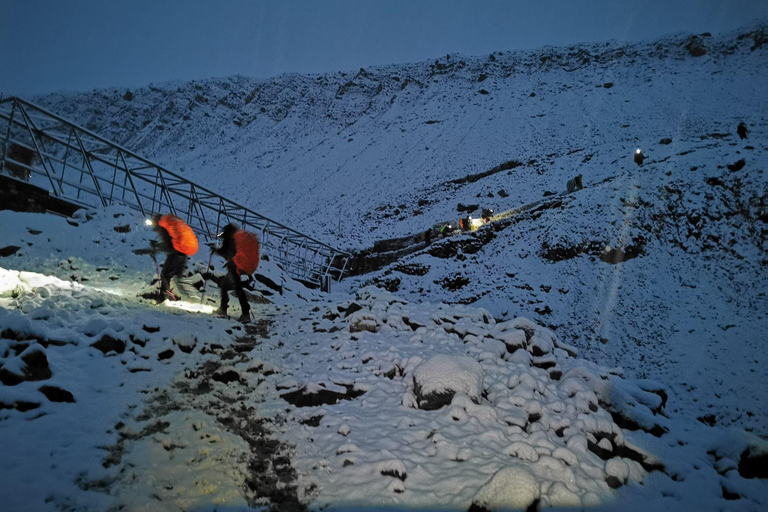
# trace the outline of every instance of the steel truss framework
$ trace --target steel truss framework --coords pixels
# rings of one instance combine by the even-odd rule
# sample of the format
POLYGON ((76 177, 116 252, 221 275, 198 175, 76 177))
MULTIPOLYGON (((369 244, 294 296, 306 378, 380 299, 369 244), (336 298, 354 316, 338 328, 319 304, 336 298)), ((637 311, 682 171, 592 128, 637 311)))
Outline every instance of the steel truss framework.
POLYGON ((266 253, 281 266, 288 275, 328 289, 331 279, 341 280, 350 255, 263 216, 190 181, 134 153, 25 100, 12 97, 0 101, 0 171, 12 174, 11 170, 25 170, 33 183, 49 190, 52 195, 84 207, 104 207, 116 203, 123 204, 145 216, 155 213, 171 213, 184 219, 194 231, 208 240, 214 239, 224 225, 233 222, 258 234, 266 253), (32 163, 14 160, 11 149, 25 148, 27 153, 37 155, 32 163))

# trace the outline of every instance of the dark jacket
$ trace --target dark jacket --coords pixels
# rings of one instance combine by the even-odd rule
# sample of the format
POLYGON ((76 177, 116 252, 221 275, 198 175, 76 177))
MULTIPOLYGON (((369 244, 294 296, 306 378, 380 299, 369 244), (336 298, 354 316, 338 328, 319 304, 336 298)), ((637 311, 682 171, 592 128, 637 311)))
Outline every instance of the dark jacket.
POLYGON ((153 224, 153 228, 157 236, 158 240, 157 244, 153 244, 153 249, 158 252, 164 252, 168 254, 178 252, 173 246, 171 237, 167 230, 155 222, 153 224))
POLYGON ((233 265, 232 261, 236 253, 236 246, 234 238, 234 234, 238 228, 231 223, 224 228, 219 237, 222 241, 222 245, 214 251, 224 259, 228 269, 231 263, 233 265))

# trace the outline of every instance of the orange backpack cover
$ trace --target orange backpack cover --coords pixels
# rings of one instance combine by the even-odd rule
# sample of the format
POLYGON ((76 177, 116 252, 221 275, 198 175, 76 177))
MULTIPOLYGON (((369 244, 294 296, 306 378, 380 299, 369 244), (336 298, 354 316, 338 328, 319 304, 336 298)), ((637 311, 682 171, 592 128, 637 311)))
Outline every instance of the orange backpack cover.
POLYGON ((198 241, 192 229, 179 217, 172 215, 163 215, 157 224, 162 227, 169 233, 174 249, 188 256, 194 255, 198 249, 198 241))
POLYGON ((260 256, 260 245, 257 235, 244 230, 239 230, 234 233, 233 237, 235 244, 236 253, 232 260, 235 264, 239 273, 250 275, 254 273, 258 267, 260 256))

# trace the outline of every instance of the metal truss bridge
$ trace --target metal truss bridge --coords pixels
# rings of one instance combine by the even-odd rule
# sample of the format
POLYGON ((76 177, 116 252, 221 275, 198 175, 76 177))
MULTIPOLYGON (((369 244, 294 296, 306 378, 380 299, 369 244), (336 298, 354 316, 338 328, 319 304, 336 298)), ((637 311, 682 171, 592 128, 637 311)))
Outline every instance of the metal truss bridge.
POLYGON ((265 253, 280 265, 289 276, 329 291, 331 279, 342 280, 350 255, 263 216, 190 181, 132 152, 23 99, 11 97, 0 101, 0 172, 47 189, 51 195, 79 206, 91 208, 105 207, 112 204, 123 204, 145 216, 155 213, 171 213, 184 219, 196 233, 208 240, 214 239, 224 225, 233 222, 259 235, 265 253))

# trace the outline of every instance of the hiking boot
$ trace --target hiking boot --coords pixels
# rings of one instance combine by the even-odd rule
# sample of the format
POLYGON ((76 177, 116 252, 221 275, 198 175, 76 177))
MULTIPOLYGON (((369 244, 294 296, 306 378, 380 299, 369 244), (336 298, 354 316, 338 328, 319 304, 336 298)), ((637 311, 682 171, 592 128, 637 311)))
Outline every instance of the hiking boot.
POLYGON ((228 318, 228 317, 226 309, 218 308, 214 313, 215 316, 221 318, 228 318))
POLYGON ((238 322, 245 324, 249 323, 251 319, 250 317, 250 313, 249 312, 245 312, 238 318, 238 322))

